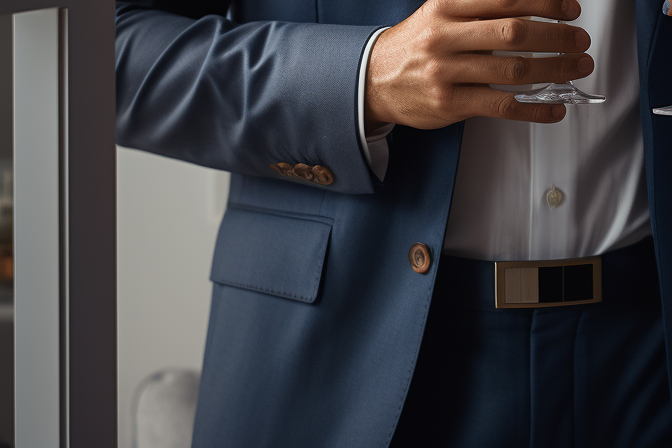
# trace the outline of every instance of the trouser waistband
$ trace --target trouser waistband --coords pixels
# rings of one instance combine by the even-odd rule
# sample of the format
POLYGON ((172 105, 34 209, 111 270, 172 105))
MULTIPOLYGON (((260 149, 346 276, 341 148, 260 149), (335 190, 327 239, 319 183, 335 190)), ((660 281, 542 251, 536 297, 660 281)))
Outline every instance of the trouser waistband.
MULTIPOLYGON (((648 236, 636 244, 602 254, 602 300, 607 303, 628 302, 640 297, 659 297, 659 285, 653 238, 648 236)), ((495 310, 495 262, 442 255, 439 264, 434 293, 434 297, 445 297, 453 307, 481 310, 495 310)))

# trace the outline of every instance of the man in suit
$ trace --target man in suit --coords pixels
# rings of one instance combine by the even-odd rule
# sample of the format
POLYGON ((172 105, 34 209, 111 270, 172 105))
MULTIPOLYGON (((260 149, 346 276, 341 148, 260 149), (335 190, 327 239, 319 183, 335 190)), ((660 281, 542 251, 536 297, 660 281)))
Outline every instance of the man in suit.
MULTIPOLYGON (((117 2, 118 143, 232 172, 229 202, 216 245, 212 271, 213 297, 193 447, 524 446, 666 446, 672 420, 668 375, 672 333, 662 324, 672 325, 672 235, 670 123, 649 110, 672 101, 670 50, 672 25, 655 0, 636 1, 637 32, 633 2, 619 1, 599 12, 633 26, 604 32, 605 84, 614 106, 589 116, 579 110, 567 129, 528 123, 558 123, 566 113, 563 105, 532 105, 515 102, 513 94, 486 86, 581 79, 593 70, 589 36, 581 27, 516 19, 531 15, 567 21, 579 18, 580 7, 574 0, 528 1, 268 1, 149 0, 117 2), (495 310, 495 260, 531 259, 538 302, 563 302, 550 296, 566 288, 599 300, 599 284, 604 302, 547 308, 495 310), (559 177, 580 180, 536 193, 534 179, 572 148, 571 162, 559 177), (536 260, 576 258, 594 275, 575 277, 569 261, 548 272, 536 260), (492 50, 566 53, 556 58, 524 59, 496 54, 492 50), (561 273, 560 286, 542 294, 547 280, 539 273, 561 273), (546 162, 535 166, 540 148, 564 141, 563 151, 545 151, 546 162), (523 128, 502 127, 500 118, 517 119, 523 128), (462 121, 475 116, 498 118, 488 122, 462 121), (499 152, 498 143, 516 141, 499 152), (599 265, 587 255, 602 255, 599 265), (515 148, 528 148, 509 159, 515 148)), ((513 297, 513 281, 503 289, 513 297)))

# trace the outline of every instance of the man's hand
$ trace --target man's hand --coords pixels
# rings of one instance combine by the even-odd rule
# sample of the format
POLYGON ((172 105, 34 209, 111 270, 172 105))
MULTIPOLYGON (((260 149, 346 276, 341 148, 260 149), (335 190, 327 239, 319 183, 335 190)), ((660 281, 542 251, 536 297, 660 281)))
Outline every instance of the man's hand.
POLYGON ((594 70, 594 61, 584 52, 590 47, 590 37, 583 29, 564 24, 530 21, 519 17, 534 16, 567 21, 576 19, 580 14, 580 7, 576 0, 429 0, 406 20, 382 33, 373 48, 367 74, 365 112, 366 130, 374 129, 382 123, 390 122, 422 129, 436 129, 476 115, 545 123, 559 122, 565 115, 565 105, 518 104, 513 94, 492 89, 486 84, 526 84, 552 82, 562 83, 589 75, 594 70), (492 56, 492 50, 533 52, 566 53, 559 57, 535 58, 492 56))

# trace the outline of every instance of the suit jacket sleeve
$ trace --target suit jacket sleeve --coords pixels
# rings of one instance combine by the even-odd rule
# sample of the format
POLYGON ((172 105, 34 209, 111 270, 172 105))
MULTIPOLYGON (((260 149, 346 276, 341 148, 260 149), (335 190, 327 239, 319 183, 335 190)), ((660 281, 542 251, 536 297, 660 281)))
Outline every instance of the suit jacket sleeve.
POLYGON ((225 18, 228 2, 157 0, 116 2, 117 142, 123 146, 141 149, 205 166, 248 175, 284 178, 268 166, 278 162, 326 166, 336 178, 329 190, 350 193, 369 193, 373 191, 369 169, 361 153, 356 120, 356 84, 361 54, 369 37, 377 27, 331 25, 311 23, 261 22, 237 24, 225 18))

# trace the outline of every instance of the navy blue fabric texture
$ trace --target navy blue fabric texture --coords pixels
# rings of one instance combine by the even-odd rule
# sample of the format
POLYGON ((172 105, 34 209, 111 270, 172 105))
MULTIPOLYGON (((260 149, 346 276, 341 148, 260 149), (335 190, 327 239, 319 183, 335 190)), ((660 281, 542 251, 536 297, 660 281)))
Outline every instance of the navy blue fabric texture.
MULTIPOLYGON (((389 180, 372 195, 344 195, 270 179, 233 175, 229 205, 233 210, 242 205, 262 209, 316 212, 333 220, 320 292, 314 303, 308 304, 215 282, 194 438, 194 447, 215 447, 225 439, 230 447, 385 447, 391 438, 409 386, 422 335, 438 263, 434 262, 426 275, 416 274, 409 265, 408 251, 417 240, 426 243, 435 257, 440 253, 448 210, 444 195, 452 191, 458 153, 443 142, 459 141, 461 125, 425 134, 403 127, 396 131, 392 148, 418 143, 416 152, 399 152, 387 175, 389 180), (425 200, 416 199, 417 189, 429 192, 425 200), (408 180, 407 171, 423 173, 408 180)), ((287 264, 301 265, 304 254, 297 249, 277 257, 261 247, 249 249, 259 257, 283 261, 275 267, 279 272, 291 269, 287 264)), ((247 227, 234 235, 252 245, 263 240, 253 228, 247 227)), ((215 247, 214 266, 221 257, 228 257, 226 248, 215 247)))
MULTIPOLYGON (((194 448, 278 448, 386 447, 392 439, 413 375, 432 298, 457 169, 463 126, 462 122, 440 130, 423 131, 397 126, 388 139, 391 157, 384 183, 373 182, 356 137, 357 69, 365 43, 375 28, 400 22, 423 3, 418 0, 234 0, 231 5, 231 19, 224 18, 230 2, 216 0, 131 0, 117 2, 117 136, 119 144, 232 172, 229 207, 213 257, 213 297, 193 443, 194 448), (322 187, 280 177, 268 165, 280 162, 326 165, 335 175, 334 185, 322 187), (408 262, 408 251, 416 241, 426 244, 433 260, 426 275, 415 273, 408 262), (309 298, 308 303, 290 299, 296 296, 309 298)), ((672 328, 672 118, 651 115, 651 107, 672 103, 670 18, 660 14, 660 0, 636 0, 642 119, 647 180, 666 329, 672 328)), ((623 380, 625 394, 660 377, 659 358, 641 358, 652 366, 623 380)), ((587 356, 600 362, 621 345, 614 333, 606 333, 599 346, 585 345, 587 356)), ((465 346, 451 340, 444 353, 450 368, 460 369, 465 346)), ((522 397, 510 400, 513 413, 543 406, 543 399, 522 397)), ((467 414, 485 402, 476 398, 445 407, 447 412, 467 414)), ((633 425, 650 414, 639 406, 636 411, 612 414, 633 425)), ((598 400, 605 400, 614 389, 594 389, 592 383, 581 390, 598 400)), ((569 348, 561 346, 557 372, 568 370, 569 348)), ((485 371, 475 370, 485 390, 499 390, 485 371)), ((501 362, 514 376, 514 361, 495 354, 492 362, 501 362)), ((476 282, 475 289, 491 289, 492 281, 484 278, 476 282)), ((672 358, 672 331, 666 330, 668 361, 672 358)), ((515 440, 527 440, 530 431, 516 430, 515 440)), ((552 321, 545 321, 538 331, 554 331, 552 321)), ((622 352, 627 359, 638 365, 634 352, 622 352)), ((565 423, 573 419, 566 408, 560 417, 565 423)), ((659 335, 645 342, 661 348, 659 335)), ((570 328, 576 321, 572 311, 566 311, 570 328)), ((463 315, 455 312, 452 323, 463 315)))
POLYGON ((224 284, 257 291, 306 302, 313 302, 317 296, 322 270, 331 228, 331 220, 319 217, 303 216, 284 216, 257 210, 245 209, 230 206, 222 222, 217 240, 217 245, 220 255, 213 262, 211 280, 224 284), (246 234, 249 238, 240 237, 246 234), (275 256, 269 257, 269 252, 275 256))

